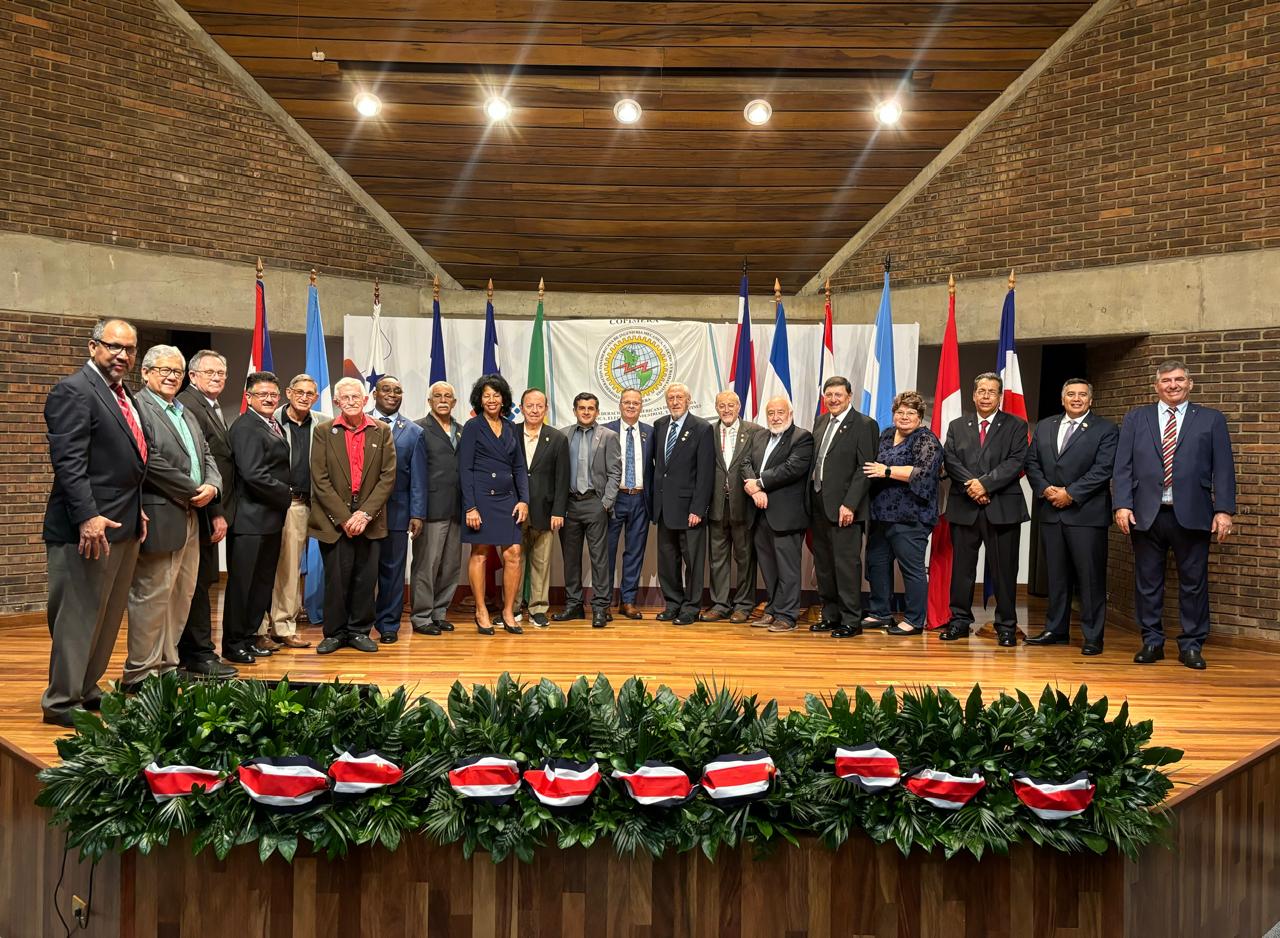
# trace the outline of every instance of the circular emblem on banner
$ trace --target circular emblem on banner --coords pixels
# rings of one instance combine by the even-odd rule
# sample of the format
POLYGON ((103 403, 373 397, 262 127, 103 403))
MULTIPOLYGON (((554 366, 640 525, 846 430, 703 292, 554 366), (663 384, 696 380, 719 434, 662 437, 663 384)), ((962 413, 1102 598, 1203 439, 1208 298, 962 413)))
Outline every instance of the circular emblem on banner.
POLYGON ((638 390, 644 399, 654 395, 662 395, 673 379, 676 362, 674 350, 665 338, 653 330, 642 328, 630 328, 614 334, 602 343, 596 365, 597 376, 603 390, 616 398, 625 390, 638 390))

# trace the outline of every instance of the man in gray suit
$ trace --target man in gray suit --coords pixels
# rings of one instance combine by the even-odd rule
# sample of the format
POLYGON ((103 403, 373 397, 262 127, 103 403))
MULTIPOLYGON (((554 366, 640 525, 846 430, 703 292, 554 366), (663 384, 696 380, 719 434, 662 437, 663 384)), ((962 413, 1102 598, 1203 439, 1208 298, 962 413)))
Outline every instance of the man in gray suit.
POLYGON ((145 354, 141 372, 147 387, 136 396, 137 406, 152 443, 142 495, 142 507, 149 519, 149 534, 140 551, 129 594, 128 654, 123 673, 124 690, 132 690, 149 675, 166 673, 179 665, 177 645, 186 621, 196 583, 200 552, 199 510, 218 497, 222 480, 196 417, 175 399, 182 385, 186 363, 180 351, 171 345, 156 345, 145 354))
POLYGON ((607 547, 608 517, 617 496, 622 473, 618 435, 597 422, 599 399, 589 392, 581 392, 573 399, 576 424, 561 430, 569 438, 569 492, 566 516, 561 532, 566 601, 564 609, 551 617, 557 622, 584 618, 582 567, 582 552, 584 536, 590 553, 592 573, 592 627, 601 629, 607 625, 612 595, 607 547))
POLYGON ((411 581, 411 622, 414 633, 433 635, 454 631, 454 625, 447 620, 447 612, 461 572, 461 510, 457 449, 462 429, 451 416, 456 400, 454 388, 445 381, 432 383, 428 393, 429 414, 415 423, 423 429, 427 452, 427 515, 421 533, 412 542, 411 581))
POLYGON ((737 392, 728 388, 716 396, 715 405, 719 418, 712 426, 716 451, 715 474, 708 529, 708 544, 712 606, 699 617, 704 621, 720 621, 726 619, 735 624, 748 622, 755 603, 756 566, 747 496, 743 487, 742 470, 761 428, 758 424, 738 419, 741 405, 737 392), (732 576, 736 565, 737 577, 732 576))

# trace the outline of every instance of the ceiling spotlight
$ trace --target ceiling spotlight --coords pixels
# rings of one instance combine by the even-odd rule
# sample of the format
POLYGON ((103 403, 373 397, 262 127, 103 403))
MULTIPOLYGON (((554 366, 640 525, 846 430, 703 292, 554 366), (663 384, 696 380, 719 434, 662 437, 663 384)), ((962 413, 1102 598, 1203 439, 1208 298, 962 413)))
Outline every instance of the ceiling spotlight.
POLYGON ((373 117, 379 114, 382 107, 382 103, 376 95, 368 92, 362 92, 355 96, 353 103, 356 109, 359 114, 364 117, 373 117))
POLYGON ((772 107, 765 99, 755 99, 748 103, 744 109, 744 117, 750 124, 758 126, 762 125, 768 122, 772 113, 772 107))
POLYGON ((874 111, 874 115, 879 123, 886 125, 893 125, 898 122, 903 112, 902 107, 896 99, 889 99, 876 105, 874 111))
POLYGON ((613 109, 614 116, 620 123, 627 124, 634 124, 639 120, 642 113, 641 106, 633 99, 626 98, 621 100, 616 103, 613 109))
POLYGON ((494 95, 487 100, 484 106, 484 111, 489 120, 493 122, 503 121, 510 117, 513 109, 510 103, 503 97, 494 95))

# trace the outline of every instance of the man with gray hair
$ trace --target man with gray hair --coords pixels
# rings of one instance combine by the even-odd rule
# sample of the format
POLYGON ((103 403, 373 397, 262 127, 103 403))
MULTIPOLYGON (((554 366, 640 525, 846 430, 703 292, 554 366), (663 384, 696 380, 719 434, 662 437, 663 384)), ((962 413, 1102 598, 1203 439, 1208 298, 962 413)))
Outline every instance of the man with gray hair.
POLYGON ((755 605, 756 581, 756 554, 752 541, 750 502, 743 488, 742 470, 758 434, 764 432, 759 424, 740 419, 741 402, 735 390, 730 387, 716 395, 715 406, 719 419, 713 423, 714 439, 716 446, 715 474, 708 526, 708 548, 710 564, 711 607, 700 616, 703 621, 720 621, 726 619, 735 624, 747 622, 755 605))
POLYGON ((461 436, 461 428, 451 415, 456 402, 455 390, 446 381, 432 383, 428 393, 429 414, 415 423, 423 430, 427 451, 427 478, 426 519, 421 533, 412 543, 411 581, 412 627, 415 633, 433 635, 455 630, 446 615, 461 572, 461 507, 457 449, 461 436))

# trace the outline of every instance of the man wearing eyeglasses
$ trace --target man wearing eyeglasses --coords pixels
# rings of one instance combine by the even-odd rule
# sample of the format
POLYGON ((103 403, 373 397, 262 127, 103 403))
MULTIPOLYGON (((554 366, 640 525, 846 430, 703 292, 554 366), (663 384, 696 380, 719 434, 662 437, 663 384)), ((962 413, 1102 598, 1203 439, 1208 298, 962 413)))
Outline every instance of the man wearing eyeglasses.
POLYGON ((126 605, 141 542, 145 539, 147 521, 140 498, 150 446, 137 406, 122 380, 137 356, 137 331, 125 320, 111 319, 97 323, 88 344, 89 360, 78 372, 59 381, 49 393, 44 409, 54 480, 47 504, 43 528, 48 567, 47 619, 51 635, 49 684, 41 699, 44 722, 72 728, 75 712, 98 709, 101 693, 97 683, 108 665, 126 605))

